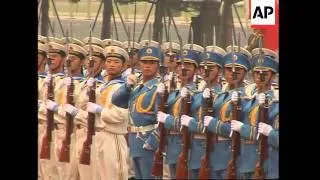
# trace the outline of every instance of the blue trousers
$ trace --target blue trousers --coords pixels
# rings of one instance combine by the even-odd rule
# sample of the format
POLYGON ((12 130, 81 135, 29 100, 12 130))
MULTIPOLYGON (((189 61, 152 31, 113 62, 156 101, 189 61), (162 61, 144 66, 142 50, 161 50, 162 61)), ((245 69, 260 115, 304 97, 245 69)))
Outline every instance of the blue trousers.
POLYGON ((155 178, 151 173, 153 161, 154 151, 146 151, 146 152, 143 157, 135 157, 133 158, 134 164, 135 175, 135 179, 155 179, 155 178))
POLYGON ((171 179, 174 179, 176 176, 176 164, 169 164, 169 168, 170 174, 171 179))
POLYGON ((189 179, 198 179, 199 175, 199 170, 201 169, 190 169, 189 172, 189 179))
POLYGON ((240 179, 252 179, 252 177, 254 173, 255 172, 247 172, 245 173, 240 173, 240 179))
POLYGON ((214 179, 226 179, 227 177, 227 170, 226 169, 224 170, 211 171, 211 178, 214 179))

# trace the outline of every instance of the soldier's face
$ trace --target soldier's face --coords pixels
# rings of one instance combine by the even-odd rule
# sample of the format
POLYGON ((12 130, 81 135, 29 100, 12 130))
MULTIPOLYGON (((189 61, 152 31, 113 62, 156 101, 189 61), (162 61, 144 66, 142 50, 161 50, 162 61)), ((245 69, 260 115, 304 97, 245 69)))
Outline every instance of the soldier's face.
POLYGON ((224 75, 226 80, 229 84, 233 84, 233 85, 242 83, 244 79, 246 72, 244 68, 240 67, 235 67, 235 73, 237 74, 236 77, 237 77, 236 80, 233 80, 233 76, 232 67, 225 67, 224 70, 224 75))
POLYGON ((38 69, 43 63, 44 65, 44 63, 46 59, 46 57, 42 54, 38 53, 38 69))
POLYGON ((254 82, 259 86, 263 86, 270 85, 272 80, 275 78, 275 73, 274 73, 270 70, 266 71, 262 71, 262 73, 259 72, 261 71, 254 71, 253 74, 254 82), (264 76, 264 78, 261 77, 264 76))
POLYGON ((139 62, 140 66, 140 70, 141 70, 143 75, 146 76, 155 76, 157 73, 159 64, 158 61, 148 60, 140 60, 139 62))
POLYGON ((187 73, 186 72, 186 76, 183 76, 183 75, 182 71, 183 67, 181 63, 178 63, 178 66, 177 71, 178 75, 181 80, 186 80, 193 79, 194 73, 195 75, 196 68, 194 64, 193 63, 185 62, 184 65, 185 68, 187 73))
POLYGON ((201 66, 200 71, 201 75, 204 79, 206 81, 211 81, 209 82, 216 80, 218 77, 221 71, 221 68, 219 66, 215 65, 211 66, 207 66, 207 68, 209 71, 209 77, 206 77, 205 67, 203 66, 201 66))
POLYGON ((51 62, 49 66, 49 67, 51 70, 55 70, 63 66, 64 60, 66 58, 62 57, 62 55, 58 53, 50 53, 49 56, 50 62, 51 62))
POLYGON ((74 71, 81 68, 82 64, 82 60, 80 60, 80 58, 76 56, 72 55, 69 55, 69 59, 71 62, 70 68, 72 72, 73 71, 74 71))
POLYGON ((121 71, 124 67, 124 65, 121 59, 114 57, 108 57, 105 62, 105 68, 109 75, 117 75, 121 73, 121 71))

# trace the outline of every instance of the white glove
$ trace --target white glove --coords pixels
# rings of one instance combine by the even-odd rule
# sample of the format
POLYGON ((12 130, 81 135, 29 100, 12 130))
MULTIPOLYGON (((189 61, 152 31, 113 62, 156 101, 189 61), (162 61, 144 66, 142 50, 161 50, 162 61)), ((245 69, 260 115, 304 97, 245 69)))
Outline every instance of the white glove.
POLYGON ((51 80, 52 78, 51 74, 48 74, 45 79, 44 81, 47 85, 51 80))
POLYGON ((165 92, 165 87, 164 83, 159 83, 157 87, 157 93, 162 94, 165 92))
POLYGON ((173 78, 173 72, 169 72, 168 79, 168 80, 172 80, 173 78))
POLYGON ((73 106, 74 105, 69 104, 66 104, 63 106, 63 110, 67 112, 73 116, 76 116, 77 112, 78 114, 78 109, 73 106))
POLYGON ((238 100, 238 96, 239 98, 238 94, 239 93, 235 91, 232 93, 231 100, 233 102, 237 102, 238 100))
POLYGON ((210 116, 204 116, 204 126, 208 127, 208 126, 212 120, 212 117, 210 116))
POLYGON ((154 149, 147 143, 146 142, 143 146, 144 149, 150 150, 154 149))
POLYGON ((258 133, 264 134, 265 136, 269 136, 270 133, 273 128, 271 127, 273 126, 260 122, 258 125, 258 133))
POLYGON ((183 98, 187 97, 188 93, 189 93, 187 88, 185 87, 184 86, 181 90, 181 97, 183 98))
POLYGON ((94 83, 96 80, 95 79, 91 77, 92 78, 89 78, 86 84, 88 85, 86 86, 92 87, 94 83))
POLYGON ((205 88, 203 92, 203 98, 207 98, 206 99, 210 97, 210 89, 209 88, 205 88))
POLYGON ((192 118, 193 117, 191 117, 187 115, 182 115, 181 118, 181 125, 187 126, 188 128, 189 124, 189 123, 192 118))
POLYGON ((47 100, 46 103, 46 108, 52 111, 58 111, 58 105, 55 101, 49 100, 47 100))
POLYGON ((72 81, 71 77, 67 77, 64 79, 64 83, 66 86, 70 86, 72 81))
POLYGON ((157 121, 161 123, 165 123, 166 118, 170 115, 165 113, 164 113, 160 111, 158 111, 157 117, 157 121))
POLYGON ((129 74, 131 75, 127 76, 127 84, 130 85, 135 85, 137 82, 137 77, 133 74, 129 74))
POLYGON ((87 105, 87 110, 88 112, 97 114, 101 113, 102 109, 103 108, 99 105, 91 102, 88 102, 87 105))
POLYGON ((240 130, 243 125, 243 123, 239 121, 235 120, 231 120, 231 130, 235 131, 240 132, 240 130))
POLYGON ((266 97, 264 93, 260 93, 258 96, 258 101, 260 105, 265 103, 265 101, 266 97))

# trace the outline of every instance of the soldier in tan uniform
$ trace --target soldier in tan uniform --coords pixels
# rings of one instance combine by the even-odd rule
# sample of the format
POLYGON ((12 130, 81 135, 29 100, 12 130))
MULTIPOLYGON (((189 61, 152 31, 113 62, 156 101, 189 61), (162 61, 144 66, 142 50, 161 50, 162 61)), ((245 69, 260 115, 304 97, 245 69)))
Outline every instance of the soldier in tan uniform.
MULTIPOLYGON (((47 109, 53 110, 57 107, 57 103, 53 101, 47 99, 47 92, 48 82, 53 81, 54 93, 54 99, 59 99, 59 94, 64 83, 63 82, 64 75, 63 71, 63 67, 66 55, 66 50, 64 46, 60 44, 53 42, 48 42, 48 51, 49 57, 48 61, 49 67, 49 71, 47 76, 44 81, 43 87, 39 93, 40 103, 38 111, 38 120, 41 125, 43 125, 43 128, 46 129, 46 123, 47 119, 46 117, 47 109)), ((42 179, 49 179, 51 178, 58 179, 58 173, 55 164, 57 160, 57 155, 52 155, 50 160, 44 159, 40 159, 39 165, 39 169, 42 179)), ((39 146, 42 147, 42 140, 45 132, 40 134, 39 141, 40 141, 39 146)), ((53 142, 55 141, 54 135, 52 138, 53 142)), ((55 142, 52 146, 53 150, 54 148, 55 142)), ((52 133, 55 134, 55 128, 52 133)))
POLYGON ((124 67, 124 63, 128 60, 129 56, 125 50, 116 46, 109 46, 104 49, 106 60, 105 66, 108 73, 105 83, 100 86, 97 90, 97 103, 93 103, 89 102, 87 106, 87 112, 96 113, 98 117, 95 124, 96 130, 95 140, 97 153, 95 159, 97 162, 97 166, 95 174, 99 176, 94 179, 119 179, 124 180, 128 179, 128 166, 126 160, 128 150, 126 141, 124 136, 127 132, 128 116, 128 110, 124 108, 114 105, 113 95, 125 82, 121 77, 121 72, 124 67))
MULTIPOLYGON (((82 82, 81 82, 78 90, 79 99, 78 103, 73 106, 69 104, 66 105, 66 111, 73 112, 77 112, 74 123, 76 128, 75 135, 76 135, 75 158, 76 159, 70 163, 72 163, 72 167, 76 166, 76 169, 70 169, 75 172, 70 172, 68 179, 77 179, 78 177, 82 180, 89 180, 94 179, 93 172, 96 168, 96 162, 93 157, 95 157, 95 151, 94 142, 91 146, 90 158, 91 160, 90 165, 80 164, 80 158, 83 146, 84 141, 86 140, 87 130, 87 126, 88 112, 86 111, 87 107, 88 97, 88 87, 87 85, 88 79, 82 82)), ((105 59, 103 52, 103 50, 100 46, 92 45, 92 57, 91 57, 94 62, 93 73, 95 77, 96 81, 96 89, 103 83, 97 74, 101 71, 100 66, 104 65, 105 59)), ((90 46, 86 45, 84 48, 88 54, 90 46)), ((89 67, 88 58, 87 59, 87 69, 91 69, 89 67)))
MULTIPOLYGON (((47 45, 38 42, 38 108, 42 102, 43 96, 43 88, 44 80, 46 76, 45 67, 44 69, 45 63, 45 62, 47 59, 47 45)), ((39 121, 38 124, 38 161, 40 161, 40 154, 41 140, 41 136, 42 138, 44 134, 46 129, 45 127, 46 127, 44 123, 39 121)), ((41 175, 40 171, 38 171, 39 180, 40 178, 41 180, 41 175)), ((38 170, 41 170, 40 169, 40 162, 38 165, 38 170)))

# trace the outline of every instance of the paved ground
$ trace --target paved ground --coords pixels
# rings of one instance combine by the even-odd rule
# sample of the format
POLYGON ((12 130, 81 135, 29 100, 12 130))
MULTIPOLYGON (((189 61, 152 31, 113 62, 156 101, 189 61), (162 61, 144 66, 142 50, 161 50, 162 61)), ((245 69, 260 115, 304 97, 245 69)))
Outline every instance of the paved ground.
MULTIPOLYGON (((86 17, 80 17, 72 18, 65 16, 60 17, 63 28, 64 29, 70 28, 70 23, 72 23, 72 33, 73 37, 80 39, 84 39, 83 38, 88 36, 89 32, 89 28, 90 22, 92 25, 95 19, 89 19, 86 17)), ((185 44, 188 37, 189 29, 189 24, 183 21, 177 21, 176 23, 180 33, 185 44)), ((126 41, 127 37, 121 22, 120 19, 116 19, 117 28, 120 41, 126 41)), ((51 16, 50 19, 55 25, 55 33, 57 37, 62 37, 62 33, 56 16, 51 16)), ((94 26, 93 36, 100 37, 102 25, 101 20, 97 20, 95 27, 94 26)), ((144 22, 143 20, 137 20, 135 36, 136 41, 140 35, 144 22)), ((243 45, 246 41, 243 36, 239 23, 235 23, 236 32, 241 32, 241 41, 243 45)), ((174 28, 172 26, 171 31, 171 36, 174 41, 178 41, 174 28)), ((141 39, 148 39, 148 26, 146 26, 144 33, 141 39)), ((128 20, 126 23, 126 27, 127 25, 131 26, 131 32, 133 32, 133 20, 128 20)), ((251 29, 246 28, 246 32, 247 36, 252 32, 251 29)), ((243 20, 243 24, 245 27, 245 23, 243 20)), ((115 32, 114 33, 114 37, 116 37, 115 32)), ((51 34, 50 30, 48 34, 51 34)), ((40 27, 39 30, 40 32, 40 27)))

